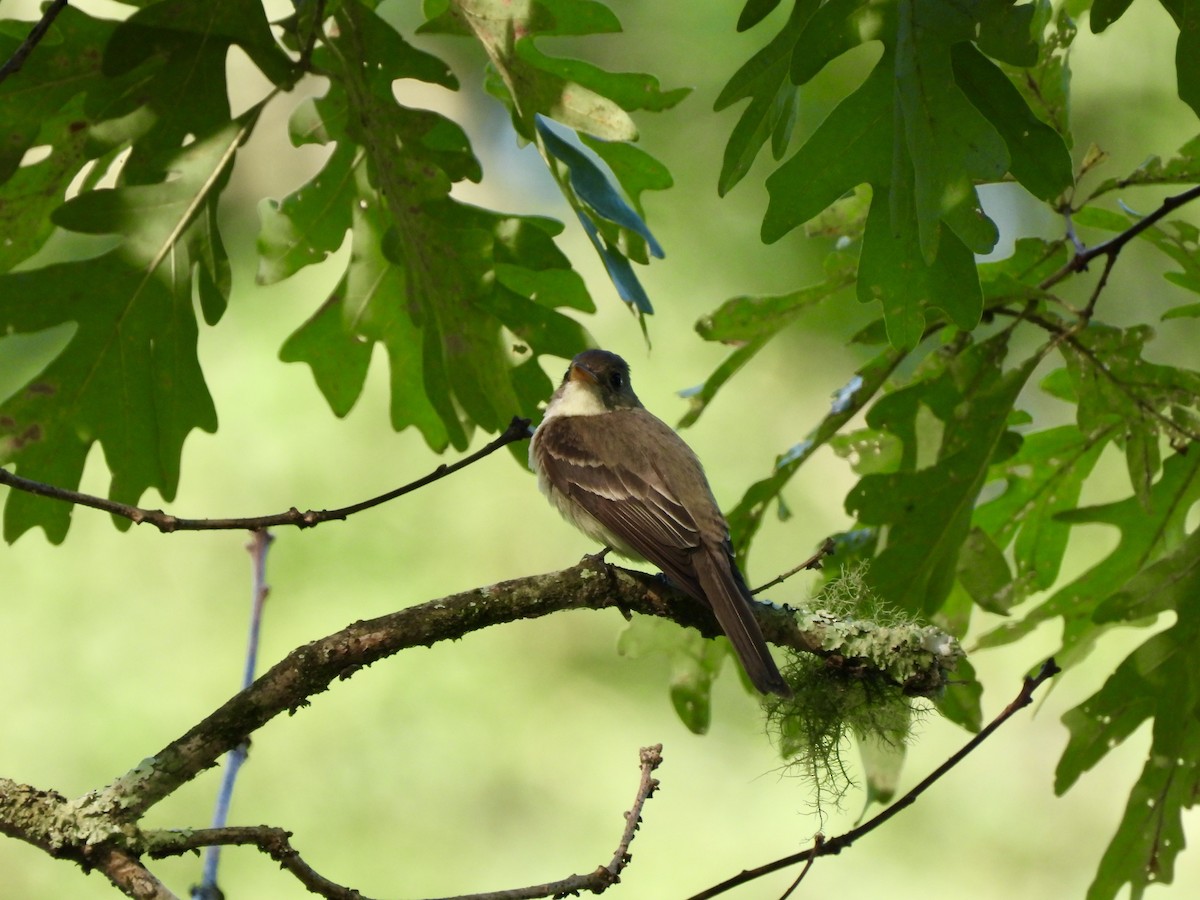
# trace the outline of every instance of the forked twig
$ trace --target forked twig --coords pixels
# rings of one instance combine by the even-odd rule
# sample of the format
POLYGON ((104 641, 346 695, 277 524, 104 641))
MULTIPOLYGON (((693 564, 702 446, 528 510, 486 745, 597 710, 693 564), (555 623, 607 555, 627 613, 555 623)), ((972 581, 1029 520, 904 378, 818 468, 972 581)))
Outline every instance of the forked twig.
MULTIPOLYGON (((319 874, 301 858, 290 842, 291 834, 283 829, 269 826, 228 827, 179 831, 150 831, 143 835, 151 858, 175 856, 201 848, 222 845, 247 845, 256 847, 294 875, 310 892, 330 900, 369 900, 358 891, 338 884, 319 874)), ((521 888, 458 896, 448 900, 532 900, 536 898, 578 895, 585 892, 598 894, 620 881, 620 875, 631 859, 629 848, 641 821, 641 811, 658 786, 654 773, 662 762, 662 745, 658 744, 640 749, 641 774, 633 806, 625 813, 626 823, 616 850, 610 862, 585 875, 573 875, 558 881, 521 888)))

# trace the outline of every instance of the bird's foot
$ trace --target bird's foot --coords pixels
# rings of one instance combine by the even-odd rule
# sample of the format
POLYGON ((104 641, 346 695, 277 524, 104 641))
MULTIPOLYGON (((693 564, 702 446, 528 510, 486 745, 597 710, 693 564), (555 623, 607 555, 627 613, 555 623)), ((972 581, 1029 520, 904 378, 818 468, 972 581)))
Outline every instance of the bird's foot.
POLYGON ((581 561, 589 565, 597 567, 606 566, 606 556, 611 552, 612 548, 607 546, 595 554, 585 554, 581 561))

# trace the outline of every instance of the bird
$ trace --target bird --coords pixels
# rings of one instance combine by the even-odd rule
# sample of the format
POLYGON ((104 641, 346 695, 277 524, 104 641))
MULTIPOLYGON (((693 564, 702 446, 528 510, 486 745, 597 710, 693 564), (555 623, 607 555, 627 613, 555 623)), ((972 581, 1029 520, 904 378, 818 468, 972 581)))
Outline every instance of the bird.
POLYGON ((763 694, 792 695, 771 654, 752 610, 753 599, 734 557, 727 524, 714 497, 700 461, 681 436, 644 407, 631 387, 629 366, 617 353, 591 348, 576 355, 550 399, 542 421, 532 436, 529 457, 541 490, 563 517, 592 539, 623 556, 654 563, 681 591, 710 608, 754 686, 763 694))

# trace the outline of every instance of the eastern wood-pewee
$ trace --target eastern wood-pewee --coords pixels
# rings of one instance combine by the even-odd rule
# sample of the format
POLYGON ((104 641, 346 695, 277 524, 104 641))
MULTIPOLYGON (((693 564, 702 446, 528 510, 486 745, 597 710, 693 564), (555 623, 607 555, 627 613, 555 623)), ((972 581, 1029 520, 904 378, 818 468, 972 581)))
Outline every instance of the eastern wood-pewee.
POLYGON ((727 525, 714 498, 697 456, 670 427, 645 409, 631 387, 627 362, 604 350, 586 350, 574 358, 531 441, 530 462, 539 479, 539 487, 568 521, 592 538, 624 556, 653 562, 686 594, 709 605, 754 685, 763 693, 791 694, 767 647, 750 605, 754 602, 733 557, 727 525))

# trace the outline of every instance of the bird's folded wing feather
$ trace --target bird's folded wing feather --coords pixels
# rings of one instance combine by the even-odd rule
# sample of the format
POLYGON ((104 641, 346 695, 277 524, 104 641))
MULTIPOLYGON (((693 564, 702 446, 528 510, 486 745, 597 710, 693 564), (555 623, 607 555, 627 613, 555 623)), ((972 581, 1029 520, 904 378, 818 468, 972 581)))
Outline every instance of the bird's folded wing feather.
POLYGON ((704 598, 689 558, 702 544, 699 527, 686 508, 675 499, 652 466, 643 476, 618 461, 599 466, 591 463, 592 454, 574 452, 576 448, 560 445, 550 439, 545 441, 541 461, 556 484, 567 486, 570 497, 606 528, 659 568, 689 594, 704 598))

